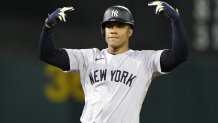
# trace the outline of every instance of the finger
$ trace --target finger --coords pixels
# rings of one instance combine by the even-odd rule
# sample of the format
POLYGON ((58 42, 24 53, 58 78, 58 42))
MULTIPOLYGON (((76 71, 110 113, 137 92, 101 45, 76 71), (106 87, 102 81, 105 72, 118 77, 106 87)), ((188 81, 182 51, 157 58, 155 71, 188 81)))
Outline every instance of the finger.
POLYGON ((156 8, 155 14, 157 14, 164 10, 164 6, 160 5, 159 4, 156 8))
POLYGON ((179 11, 176 7, 176 12, 179 13, 179 11))
POLYGON ((58 16, 59 21, 61 22, 62 20, 62 16, 58 16))
POLYGON ((157 6, 162 4, 162 2, 160 1, 151 1, 153 2, 149 2, 148 5, 149 6, 157 6))
POLYGON ((66 18, 65 20, 66 16, 66 14, 65 14, 61 17, 63 17, 63 21, 66 22, 66 18))
POLYGON ((59 15, 63 17, 65 14, 64 12, 60 12, 59 15))
POLYGON ((64 7, 59 11, 63 12, 67 11, 71 11, 75 9, 72 7, 64 7))
POLYGON ((67 11, 71 11, 75 9, 72 7, 64 7, 60 9, 60 11, 59 16, 60 14, 59 18, 61 21, 66 22, 66 18, 65 20, 66 15, 65 12, 67 11))
POLYGON ((66 22, 65 18, 66 14, 64 12, 60 12, 59 15, 60 15, 59 18, 62 22, 63 19, 63 22, 66 22))

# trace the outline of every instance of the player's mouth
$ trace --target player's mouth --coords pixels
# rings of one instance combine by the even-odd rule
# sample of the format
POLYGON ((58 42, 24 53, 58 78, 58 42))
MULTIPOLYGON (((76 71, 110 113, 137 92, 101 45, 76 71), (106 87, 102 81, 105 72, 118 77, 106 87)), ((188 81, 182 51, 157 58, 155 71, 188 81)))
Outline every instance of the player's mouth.
POLYGON ((109 37, 109 39, 118 39, 120 37, 116 36, 113 36, 109 37))

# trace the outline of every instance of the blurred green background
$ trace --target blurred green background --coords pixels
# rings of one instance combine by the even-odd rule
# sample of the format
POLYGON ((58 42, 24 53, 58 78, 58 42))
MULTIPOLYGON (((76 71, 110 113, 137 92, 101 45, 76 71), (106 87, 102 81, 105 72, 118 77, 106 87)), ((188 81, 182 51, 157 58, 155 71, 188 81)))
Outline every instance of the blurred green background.
MULTIPOLYGON (((48 65, 39 60, 38 55, 38 46, 40 33, 48 13, 52 13, 56 8, 66 6, 73 6, 76 10, 68 14, 67 22, 56 26, 55 29, 55 42, 57 47, 78 49, 83 48, 90 48, 97 47, 101 50, 107 46, 101 35, 100 24, 104 12, 109 6, 118 4, 126 6, 131 10, 135 20, 135 30, 130 43, 130 48, 139 50, 146 49, 153 49, 153 50, 170 48, 171 42, 171 24, 168 18, 154 14, 154 8, 147 7, 148 0, 142 0, 135 1, 131 0, 118 0, 114 1, 104 0, 87 1, 83 0, 77 1, 71 1, 63 0, 59 1, 49 0, 41 0, 33 1, 21 0, 19 1, 4 1, 0 9, 0 30, 1 34, 0 45, 0 108, 0 123, 79 123, 80 116, 84 105, 83 99, 83 95, 79 81, 79 75, 76 73, 64 73, 58 69, 48 65)), ((166 2, 179 9, 189 40, 190 57, 187 61, 172 72, 155 79, 150 86, 141 111, 141 123, 218 123, 218 71, 218 0, 186 0, 174 1, 166 0, 166 2)))

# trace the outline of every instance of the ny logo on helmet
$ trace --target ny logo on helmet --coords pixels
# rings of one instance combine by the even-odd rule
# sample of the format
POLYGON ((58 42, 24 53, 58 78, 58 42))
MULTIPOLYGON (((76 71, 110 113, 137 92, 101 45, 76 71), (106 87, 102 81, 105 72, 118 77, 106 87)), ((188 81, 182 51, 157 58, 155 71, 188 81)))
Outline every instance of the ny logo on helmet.
POLYGON ((111 16, 114 17, 118 17, 118 11, 116 10, 112 10, 111 16))

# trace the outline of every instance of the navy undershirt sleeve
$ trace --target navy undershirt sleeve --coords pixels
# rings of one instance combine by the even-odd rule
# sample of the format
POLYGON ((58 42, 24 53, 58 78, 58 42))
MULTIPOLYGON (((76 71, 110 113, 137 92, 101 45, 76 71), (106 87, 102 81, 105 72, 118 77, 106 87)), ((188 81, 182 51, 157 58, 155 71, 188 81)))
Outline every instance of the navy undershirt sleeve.
POLYGON ((39 41, 39 56, 40 60, 41 60, 49 64, 57 67, 60 68, 65 71, 70 70, 69 59, 69 57, 66 51, 66 50, 59 48, 55 48, 54 40, 53 29, 53 28, 42 27, 44 28, 42 29, 39 41))
POLYGON ((185 30, 182 23, 181 19, 180 18, 176 20, 171 20, 172 22, 172 44, 171 49, 165 50, 162 53, 160 59, 161 68, 162 72, 169 72, 171 71, 179 65, 183 63, 183 62, 187 60, 189 53, 187 44, 188 40, 185 30))

